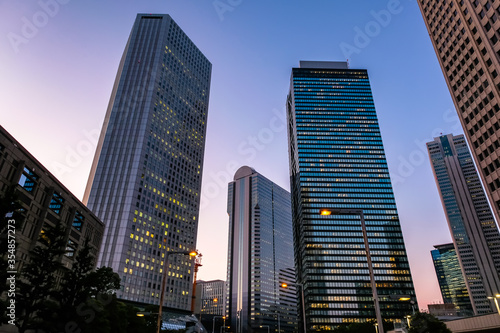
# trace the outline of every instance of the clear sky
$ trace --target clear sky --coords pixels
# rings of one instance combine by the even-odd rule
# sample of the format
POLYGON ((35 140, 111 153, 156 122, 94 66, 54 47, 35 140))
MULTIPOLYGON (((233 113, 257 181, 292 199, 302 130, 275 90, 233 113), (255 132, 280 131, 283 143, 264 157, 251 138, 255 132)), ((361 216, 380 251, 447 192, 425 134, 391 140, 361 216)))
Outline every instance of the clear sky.
POLYGON ((430 254, 434 244, 450 243, 451 239, 424 144, 441 133, 460 134, 462 130, 416 1, 402 0, 351 1, 313 0, 306 1, 286 0, 192 0, 94 1, 49 0, 31 1, 0 0, 0 123, 78 197, 82 198, 95 148, 120 59, 137 13, 168 13, 172 17, 213 64, 198 244, 204 259, 198 275, 202 279, 225 279, 228 217, 226 211, 227 184, 239 166, 248 165, 288 190, 289 176, 284 109, 292 67, 297 67, 300 60, 319 60, 342 61, 348 58, 351 68, 366 68, 369 74, 420 308, 434 302, 442 301, 430 254))

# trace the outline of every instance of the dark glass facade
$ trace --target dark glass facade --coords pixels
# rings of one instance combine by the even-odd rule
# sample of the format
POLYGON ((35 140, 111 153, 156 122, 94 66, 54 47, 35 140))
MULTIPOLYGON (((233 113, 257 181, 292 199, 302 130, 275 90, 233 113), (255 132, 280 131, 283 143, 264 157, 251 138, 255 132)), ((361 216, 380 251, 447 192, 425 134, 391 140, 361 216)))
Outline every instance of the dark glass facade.
POLYGON ((456 251, 453 244, 452 243, 446 244, 434 246, 436 249, 431 251, 431 253, 444 304, 453 304, 459 316, 469 316, 473 315, 472 307, 469 296, 456 251))
POLYGON ((295 257, 298 283, 304 285, 306 321, 307 330, 329 330, 339 325, 374 320, 375 312, 360 219, 358 215, 320 215, 321 209, 363 209, 383 319, 398 321, 411 312, 411 304, 390 296, 405 295, 415 300, 415 294, 395 201, 368 77, 366 70, 348 69, 346 63, 314 62, 301 62, 300 68, 292 68, 290 92, 287 101, 287 109, 295 257))
POLYGON ((228 188, 229 239, 228 256, 227 286, 228 288, 226 306, 229 319, 226 323, 235 332, 263 332, 262 326, 269 326, 270 332, 277 332, 279 328, 283 332, 294 332, 296 328, 296 308, 295 289, 280 287, 281 282, 294 282, 291 208, 290 203, 290 193, 280 187, 250 168, 245 166, 238 170, 228 188))
POLYGON ((104 221, 106 228, 98 264, 112 267, 121 276, 122 288, 116 293, 119 298, 137 302, 159 304, 162 274, 164 269, 168 269, 166 285, 165 306, 177 309, 189 310, 193 283, 193 260, 184 255, 170 255, 168 268, 165 263, 166 251, 183 251, 196 249, 196 244, 211 70, 211 64, 169 15, 156 15, 138 14, 121 61, 91 171, 84 198, 91 210, 104 221))
POLYGON ((486 314, 495 310, 495 304, 486 298, 500 293, 500 234, 495 221, 465 139, 463 135, 454 136, 450 134, 437 137, 427 145, 433 171, 453 241, 465 280, 474 314, 486 314))

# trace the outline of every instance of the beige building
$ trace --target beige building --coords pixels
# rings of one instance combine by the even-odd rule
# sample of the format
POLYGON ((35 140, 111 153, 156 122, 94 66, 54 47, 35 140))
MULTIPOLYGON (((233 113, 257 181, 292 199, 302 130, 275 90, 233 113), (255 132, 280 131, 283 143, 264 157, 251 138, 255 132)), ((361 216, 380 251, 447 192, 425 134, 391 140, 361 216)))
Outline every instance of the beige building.
MULTIPOLYGON (((94 256, 96 263, 104 229, 104 225, 99 219, 19 143, 0 125, 0 198, 5 196, 12 187, 21 207, 19 217, 15 219, 15 237, 17 244, 15 270, 21 272, 23 266, 30 261, 30 253, 37 244, 40 236, 47 228, 61 223, 66 231, 66 252, 61 259, 61 263, 66 267, 71 268, 75 256, 85 239, 89 239, 89 244, 92 248, 91 252, 94 256)), ((58 283, 61 272, 55 272, 58 283)))
POLYGON ((500 213, 500 75, 500 1, 484 0, 419 0, 418 2, 442 69, 471 149, 496 217, 499 221, 500 213))

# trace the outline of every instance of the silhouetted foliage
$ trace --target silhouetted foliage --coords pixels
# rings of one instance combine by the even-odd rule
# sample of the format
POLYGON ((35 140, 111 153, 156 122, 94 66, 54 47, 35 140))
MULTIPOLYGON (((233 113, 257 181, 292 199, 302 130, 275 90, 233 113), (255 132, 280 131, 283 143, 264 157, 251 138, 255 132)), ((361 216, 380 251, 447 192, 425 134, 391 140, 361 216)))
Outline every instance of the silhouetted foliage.
POLYGON ((444 323, 434 316, 430 314, 426 313, 416 313, 411 319, 409 333, 453 333, 447 327, 445 323, 444 323))
POLYGON ((60 224, 53 227, 44 229, 40 235, 39 240, 39 244, 30 252, 30 262, 24 266, 20 279, 17 281, 18 291, 16 295, 16 325, 19 329, 19 333, 23 333, 29 329, 41 329, 45 331, 49 331, 53 330, 54 314, 58 307, 57 303, 49 297, 55 293, 56 278, 55 275, 62 267, 60 258, 65 252, 65 235, 64 230, 60 224))

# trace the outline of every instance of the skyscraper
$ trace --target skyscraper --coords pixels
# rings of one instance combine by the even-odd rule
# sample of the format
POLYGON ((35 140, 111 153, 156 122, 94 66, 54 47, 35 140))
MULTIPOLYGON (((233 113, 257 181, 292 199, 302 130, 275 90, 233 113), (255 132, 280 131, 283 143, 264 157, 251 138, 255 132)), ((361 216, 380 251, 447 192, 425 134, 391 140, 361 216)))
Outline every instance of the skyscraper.
POLYGON ((280 287, 281 282, 294 282, 293 265, 292 225, 291 220, 290 193, 283 189, 249 167, 245 166, 235 172, 234 181, 229 183, 228 192, 229 234, 227 280, 228 288, 226 306, 230 322, 226 322, 233 332, 239 333, 254 332, 262 332, 261 326, 268 327, 271 331, 294 332, 296 318, 296 305, 295 290, 280 287))
POLYGON ((98 264, 109 266, 119 273, 122 279, 122 289, 116 293, 119 298, 158 305, 163 268, 168 270, 168 274, 165 305, 173 308, 189 310, 192 287, 193 263, 187 256, 171 255, 169 267, 164 267, 165 251, 195 250, 197 233, 201 183, 211 71, 211 64, 169 15, 138 14, 119 67, 84 197, 89 208, 102 219, 106 226, 98 264))
POLYGON ((338 209, 361 209, 364 215, 377 288, 384 319, 398 321, 411 312, 411 304, 394 299, 388 295, 405 295, 415 300, 415 294, 401 229, 367 72, 361 69, 349 69, 346 62, 300 62, 300 67, 292 69, 290 92, 287 99, 287 112, 295 257, 298 283, 303 285, 305 298, 306 330, 329 330, 338 325, 375 319, 374 304, 360 219, 358 215, 335 215, 334 211, 338 209), (330 209, 334 214, 320 215, 321 209, 330 209))
POLYGON ((461 0, 440 1, 436 0, 418 0, 419 5, 436 53, 470 147, 488 196, 493 207, 497 222, 500 216, 500 72, 500 3, 495 1, 461 0))
POLYGON ((483 314, 493 311, 495 305, 486 298, 500 293, 500 234, 496 225, 471 156, 463 135, 454 136, 450 134, 437 137, 431 142, 427 143, 428 150, 435 178, 456 251, 458 256, 474 313, 483 314))
POLYGON ((457 254, 453 244, 448 244, 436 245, 434 250, 431 251, 431 253, 435 269, 444 304, 453 304, 455 309, 460 316, 469 316, 473 313, 468 291, 457 254))
POLYGON ((207 281, 197 280, 197 294, 196 301, 197 305, 195 308, 195 314, 206 315, 212 315, 223 316, 225 315, 224 302, 224 294, 226 286, 225 281, 219 280, 215 280, 207 281))

